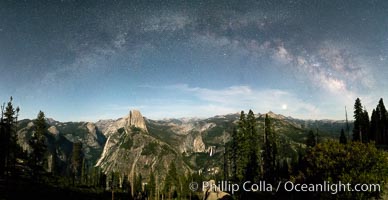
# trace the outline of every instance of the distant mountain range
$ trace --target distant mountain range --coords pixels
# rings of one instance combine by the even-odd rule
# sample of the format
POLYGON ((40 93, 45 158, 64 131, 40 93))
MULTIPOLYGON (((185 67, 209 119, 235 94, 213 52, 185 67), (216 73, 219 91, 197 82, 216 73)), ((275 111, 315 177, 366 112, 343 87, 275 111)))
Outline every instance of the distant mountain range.
MULTIPOLYGON (((48 127, 46 137, 48 149, 49 166, 54 166, 62 173, 66 173, 70 167, 73 143, 78 142, 82 143, 82 152, 89 167, 98 166, 107 174, 114 172, 133 178, 134 173, 141 174, 144 179, 148 179, 152 170, 160 181, 164 178, 171 162, 175 163, 180 174, 196 171, 201 171, 209 173, 218 173, 223 166, 223 154, 225 150, 225 144, 230 141, 233 128, 240 117, 239 113, 215 116, 207 119, 190 118, 176 119, 154 120, 144 118, 139 111, 133 110, 127 116, 114 120, 101 120, 95 123, 89 122, 59 122, 53 119, 47 119, 48 127)), ((320 139, 338 138, 342 128, 346 129, 346 121, 330 120, 301 120, 269 112, 269 113, 255 115, 258 123, 259 136, 263 136, 265 114, 269 115, 273 122, 274 129, 279 138, 280 152, 284 158, 290 158, 296 154, 296 149, 304 146, 308 131, 312 130, 319 135, 320 139)), ((31 151, 28 142, 33 132, 33 121, 27 119, 19 121, 18 134, 18 141, 24 150, 31 151)), ((350 123, 350 131, 352 128, 352 123, 350 123)), ((258 139, 263 142, 263 137, 258 139)))

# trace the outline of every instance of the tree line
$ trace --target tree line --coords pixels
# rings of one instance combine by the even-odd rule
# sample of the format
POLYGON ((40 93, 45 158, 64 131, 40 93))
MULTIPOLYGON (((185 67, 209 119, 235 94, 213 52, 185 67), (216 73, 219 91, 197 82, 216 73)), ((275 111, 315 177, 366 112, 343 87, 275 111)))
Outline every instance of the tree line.
MULTIPOLYGON (((243 110, 233 132, 230 142, 226 146, 227 158, 224 163, 224 178, 238 184, 248 181, 256 182, 261 181, 274 185, 280 182, 291 181, 295 183, 313 183, 318 184, 327 181, 334 183, 340 181, 344 183, 380 184, 383 189, 388 176, 388 165, 387 154, 384 150, 388 142, 387 123, 388 114, 381 98, 370 119, 365 108, 361 105, 361 101, 357 97, 354 108, 354 127, 351 141, 345 133, 345 128, 341 130, 339 139, 328 139, 321 141, 318 135, 311 130, 306 134, 307 138, 305 143, 296 148, 297 156, 290 159, 280 152, 282 145, 272 123, 273 119, 266 115, 264 121, 264 130, 258 130, 257 120, 252 110, 245 114, 243 110)), ((327 192, 311 192, 304 193, 288 192, 280 190, 279 192, 250 192, 240 191, 234 196, 238 199, 253 199, 264 198, 268 199, 289 198, 302 199, 306 198, 329 199, 357 199, 382 198, 383 190, 358 192, 340 191, 334 195, 327 192)))
MULTIPOLYGON (((226 144, 226 149, 227 158, 224 164, 224 180, 230 180, 237 184, 241 185, 247 181, 251 181, 251 183, 257 183, 264 180, 268 184, 273 184, 288 175, 289 168, 288 163, 283 160, 279 153, 279 139, 274 130, 275 129, 270 118, 267 113, 264 120, 264 136, 259 135, 257 120, 252 110, 249 110, 248 115, 242 110, 236 126, 233 130, 230 142, 226 144), (286 171, 286 174, 281 172, 286 171)), ((236 195, 238 199, 244 199, 257 198, 255 194, 239 191, 236 195)))
POLYGON ((20 153, 21 155, 21 149, 17 143, 17 127, 19 111, 20 111, 19 107, 14 108, 12 103, 13 99, 11 96, 7 104, 3 103, 1 106, 0 129, 0 176, 4 176, 7 177, 15 173, 16 163, 17 158, 20 153))
POLYGON ((361 99, 357 98, 354 105, 354 127, 352 137, 353 135, 353 141, 358 141, 366 143, 373 141, 380 146, 384 146, 388 145, 388 113, 386 109, 382 97, 379 101, 375 109, 372 110, 371 118, 369 118, 369 114, 364 106, 362 106, 361 99))

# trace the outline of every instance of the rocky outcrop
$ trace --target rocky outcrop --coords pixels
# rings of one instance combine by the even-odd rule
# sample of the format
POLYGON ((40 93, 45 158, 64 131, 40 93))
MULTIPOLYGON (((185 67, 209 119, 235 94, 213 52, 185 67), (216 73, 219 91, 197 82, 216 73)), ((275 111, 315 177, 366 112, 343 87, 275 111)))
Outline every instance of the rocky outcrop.
POLYGON ((125 132, 130 132, 131 128, 136 128, 140 129, 144 133, 148 133, 148 132, 144 117, 142 115, 139 110, 131 110, 127 116, 116 120, 100 120, 94 124, 100 129, 107 139, 108 138, 113 134, 116 133, 119 129, 123 129, 127 131, 125 132))
POLYGON ((107 133, 108 128, 117 120, 110 119, 106 119, 108 120, 100 120, 95 123, 96 127, 105 135, 105 133, 107 133))
POLYGON ((143 117, 140 112, 141 111, 135 110, 131 110, 127 119, 127 126, 131 126, 142 129, 143 130, 148 133, 144 118, 143 117))
POLYGON ((193 151, 196 152, 204 152, 206 148, 201 136, 202 135, 199 135, 194 139, 193 144, 193 151))
POLYGON ((59 133, 58 129, 54 126, 51 126, 48 128, 48 132, 55 136, 57 136, 59 133))
POLYGON ((184 162, 180 153, 177 152, 173 147, 157 138, 156 138, 149 134, 143 134, 148 132, 145 121, 140 112, 135 110, 136 111, 131 111, 127 117, 119 119, 109 125, 104 134, 109 137, 106 143, 102 154, 96 165, 102 169, 104 173, 108 174, 114 172, 119 172, 122 176, 126 175, 131 180, 135 173, 140 174, 144 177, 148 177, 150 172, 154 171, 156 176, 163 180, 168 170, 168 166, 173 162, 179 167, 179 171, 184 174, 188 173, 190 169, 184 162))

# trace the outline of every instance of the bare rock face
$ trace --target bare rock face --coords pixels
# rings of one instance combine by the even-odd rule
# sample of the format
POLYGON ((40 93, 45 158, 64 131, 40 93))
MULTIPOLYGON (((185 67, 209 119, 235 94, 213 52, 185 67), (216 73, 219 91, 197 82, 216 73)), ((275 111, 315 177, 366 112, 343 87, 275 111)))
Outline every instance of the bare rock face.
POLYGON ((202 139, 202 137, 203 136, 199 135, 194 139, 193 144, 193 151, 196 152, 204 152, 205 150, 205 145, 202 139))
MULTIPOLYGON (((97 166, 101 166, 106 171, 113 171, 112 166, 110 163, 115 163, 117 164, 120 159, 116 155, 124 156, 119 153, 121 151, 128 154, 127 150, 132 148, 134 138, 132 137, 133 133, 138 131, 132 130, 133 127, 140 129, 142 133, 147 132, 147 128, 144 119, 139 110, 131 110, 127 116, 110 123, 105 130, 104 135, 108 137, 108 139, 106 143, 100 158, 97 163, 97 166)), ((138 143, 144 143, 143 141, 138 143)))
POLYGON ((54 126, 52 126, 48 128, 48 132, 55 136, 57 136, 59 133, 58 129, 54 126))
POLYGON ((187 174, 191 169, 185 164, 181 155, 176 149, 167 143, 160 140, 149 134, 146 125, 145 120, 139 111, 133 110, 125 117, 121 118, 106 126, 104 135, 108 137, 101 155, 96 165, 100 167, 105 174, 108 174, 114 172, 119 172, 122 180, 125 174, 131 183, 135 177, 135 172, 145 177, 149 177, 151 171, 154 171, 159 180, 163 180, 167 173, 169 165, 173 162, 180 167, 179 170, 183 174, 187 174))
POLYGON ((137 128, 141 129, 143 133, 148 133, 148 131, 146 125, 145 120, 139 110, 131 110, 127 116, 120 118, 116 120, 101 120, 96 123, 95 124, 98 129, 102 131, 106 138, 109 138, 112 134, 116 133, 119 129, 123 128, 126 132, 130 132, 130 129, 134 127, 137 128))
POLYGON ((145 131, 146 132, 148 132, 147 129, 144 118, 143 117, 140 112, 141 111, 135 110, 131 110, 127 119, 127 126, 131 127, 132 126, 139 128, 145 131))

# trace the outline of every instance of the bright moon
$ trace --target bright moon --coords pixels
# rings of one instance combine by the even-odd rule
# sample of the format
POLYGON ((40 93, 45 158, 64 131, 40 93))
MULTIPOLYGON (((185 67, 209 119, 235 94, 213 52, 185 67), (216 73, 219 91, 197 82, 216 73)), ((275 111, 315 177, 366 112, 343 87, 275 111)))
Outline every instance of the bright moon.
POLYGON ((287 104, 283 104, 282 107, 282 109, 286 110, 287 108, 287 104))

